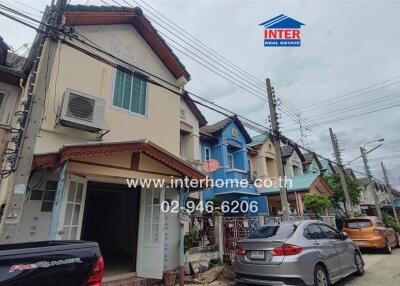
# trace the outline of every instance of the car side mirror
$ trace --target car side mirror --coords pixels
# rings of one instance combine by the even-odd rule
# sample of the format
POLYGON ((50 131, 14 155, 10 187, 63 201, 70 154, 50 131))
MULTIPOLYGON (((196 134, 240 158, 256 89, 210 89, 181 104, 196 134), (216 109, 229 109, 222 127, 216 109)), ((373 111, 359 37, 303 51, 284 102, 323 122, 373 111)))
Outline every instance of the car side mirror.
POLYGON ((342 240, 346 240, 348 238, 348 234, 346 232, 342 232, 341 234, 342 236, 342 240))

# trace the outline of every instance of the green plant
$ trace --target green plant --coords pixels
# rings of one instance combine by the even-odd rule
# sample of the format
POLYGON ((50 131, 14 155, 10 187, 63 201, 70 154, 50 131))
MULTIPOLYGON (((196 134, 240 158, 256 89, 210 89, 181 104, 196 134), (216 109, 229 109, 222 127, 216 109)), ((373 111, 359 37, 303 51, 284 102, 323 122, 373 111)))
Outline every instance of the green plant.
MULTIPOLYGON (((342 205, 345 206, 345 198, 339 174, 335 174, 333 175, 323 177, 330 186, 334 192, 331 198, 333 208, 341 210, 345 213, 347 212, 343 209, 342 210, 342 205)), ((352 205, 354 206, 359 204, 360 196, 362 189, 360 185, 356 179, 350 176, 346 176, 345 178, 348 189, 350 200, 352 205)))
POLYGON ((184 237, 184 244, 185 252, 191 248, 199 246, 199 242, 200 238, 199 237, 199 232, 195 229, 191 229, 184 237))
POLYGON ((304 205, 306 210, 309 210, 315 213, 316 216, 319 217, 325 213, 326 211, 332 207, 332 205, 330 201, 326 196, 319 194, 309 194, 305 196, 304 205))
POLYGON ((209 263, 209 265, 210 269, 214 267, 221 266, 225 265, 224 264, 220 259, 211 259, 209 263))
POLYGON ((400 224, 396 221, 395 217, 387 213, 383 213, 382 216, 384 223, 392 228, 398 233, 400 233, 400 224))
POLYGON ((214 211, 219 210, 221 210, 221 208, 223 200, 220 198, 216 197, 212 199, 213 207, 214 211))

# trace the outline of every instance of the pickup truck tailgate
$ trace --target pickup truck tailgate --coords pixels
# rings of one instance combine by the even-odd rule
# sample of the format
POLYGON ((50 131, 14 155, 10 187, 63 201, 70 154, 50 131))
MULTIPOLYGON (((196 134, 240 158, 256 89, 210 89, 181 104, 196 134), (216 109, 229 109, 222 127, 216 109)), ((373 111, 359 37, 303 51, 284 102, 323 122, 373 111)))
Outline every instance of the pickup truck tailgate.
POLYGON ((98 244, 94 242, 74 241, 42 241, 44 242, 21 243, 14 244, 0 245, 0 285, 5 286, 23 285, 36 286, 68 286, 73 285, 82 286, 91 272, 97 261, 101 256, 99 249, 98 244))

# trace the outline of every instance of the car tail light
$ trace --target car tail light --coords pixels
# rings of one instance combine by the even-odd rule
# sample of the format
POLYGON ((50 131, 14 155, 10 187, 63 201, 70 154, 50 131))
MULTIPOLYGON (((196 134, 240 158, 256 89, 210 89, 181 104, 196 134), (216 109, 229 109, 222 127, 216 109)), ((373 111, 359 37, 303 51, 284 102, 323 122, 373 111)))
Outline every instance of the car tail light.
POLYGON ((275 256, 286 256, 295 255, 301 252, 302 250, 302 248, 296 245, 284 244, 283 246, 277 247, 272 250, 272 255, 275 256))
POLYGON ((246 250, 240 247, 236 247, 235 250, 235 254, 238 255, 244 255, 246 254, 246 250))
POLYGON ((376 229, 374 229, 374 235, 377 236, 381 236, 382 234, 382 232, 380 230, 376 229))
POLYGON ((103 256, 100 256, 93 267, 86 281, 86 284, 83 285, 88 286, 101 286, 102 284, 102 280, 104 272, 104 261, 102 257, 103 256))

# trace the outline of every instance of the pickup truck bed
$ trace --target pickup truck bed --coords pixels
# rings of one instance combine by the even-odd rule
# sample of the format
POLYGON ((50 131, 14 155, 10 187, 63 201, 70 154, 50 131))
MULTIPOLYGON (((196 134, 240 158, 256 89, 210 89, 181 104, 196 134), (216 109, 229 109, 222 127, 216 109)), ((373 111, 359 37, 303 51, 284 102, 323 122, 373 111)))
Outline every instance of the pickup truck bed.
POLYGON ((35 242, 0 245, 0 286, 7 286, 21 285, 26 286, 66 286, 101 285, 101 278, 103 274, 104 265, 97 242, 73 241, 43 241, 41 242, 35 242))

